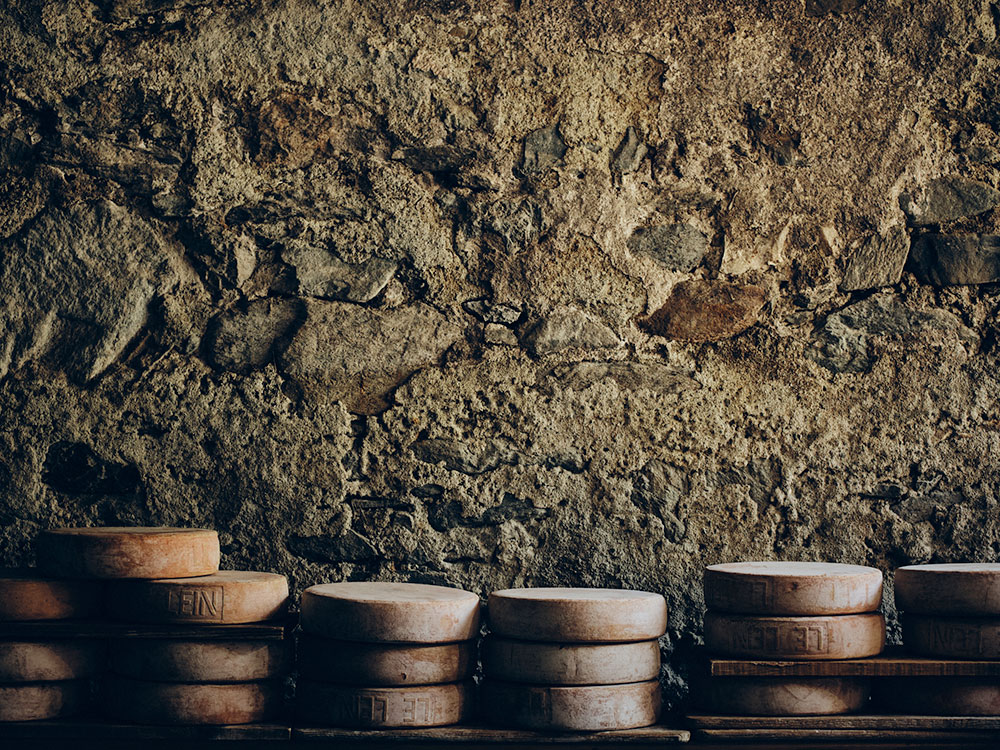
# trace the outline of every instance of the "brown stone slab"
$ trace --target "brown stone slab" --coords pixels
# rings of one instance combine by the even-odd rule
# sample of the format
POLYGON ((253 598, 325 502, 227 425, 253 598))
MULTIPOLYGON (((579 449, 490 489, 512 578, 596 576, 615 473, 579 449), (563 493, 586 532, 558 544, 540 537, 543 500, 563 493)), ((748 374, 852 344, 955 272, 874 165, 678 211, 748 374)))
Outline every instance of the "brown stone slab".
POLYGON ((905 613, 969 616, 991 616, 1000 615, 1000 563, 956 563, 918 565, 899 567, 895 572, 895 597, 897 608, 905 613))
POLYGON ((144 681, 110 675, 105 681, 103 706, 111 717, 124 721, 142 724, 228 725, 263 722, 277 716, 282 704, 282 691, 279 682, 216 683, 188 684, 144 681))
POLYGON ((180 578, 209 575, 218 571, 220 552, 217 532, 211 530, 162 527, 94 527, 51 529, 40 533, 37 542, 39 566, 46 574, 70 578, 129 579, 149 579, 180 578))
POLYGON ((274 679, 285 676, 291 671, 293 660, 290 642, 274 641, 146 640, 132 639, 113 642, 111 649, 111 670, 118 675, 131 678, 165 682, 214 683, 247 682, 274 679))
POLYGON ((12 685, 0 684, 0 722, 36 721, 73 715, 84 705, 87 695, 87 687, 85 681, 62 681, 12 685))
POLYGON ((667 606, 661 595, 648 592, 614 589, 586 588, 527 588, 497 591, 489 594, 488 611, 491 630, 498 635, 522 640, 571 643, 596 642, 612 643, 657 639, 666 631, 667 606))
POLYGON ((659 682, 655 680, 619 685, 573 686, 540 686, 516 684, 487 679, 481 685, 481 701, 485 717, 492 723, 497 725, 544 731, 600 731, 638 728, 655 724, 660 714, 662 701, 659 682))
POLYGON ((296 713, 300 721, 345 727, 366 728, 432 727, 459 723, 474 715, 474 687, 471 682, 401 687, 364 687, 335 685, 301 678, 296 687, 296 713))
POLYGON ((908 651, 922 655, 961 659, 1000 659, 1000 618, 953 617, 918 615, 904 615, 901 619, 903 630, 903 642, 908 651))
POLYGON ((433 644, 471 640, 479 635, 480 599, 475 594, 455 588, 412 583, 347 582, 314 585, 302 592, 300 625, 305 632, 333 639, 368 642, 433 644))
POLYGON ((882 606, 882 572, 872 567, 830 563, 802 562, 740 562, 708 566, 704 574, 704 589, 706 605, 712 611, 775 616, 796 615, 816 616, 872 612, 882 606))
POLYGON ((482 658, 485 672, 488 677, 503 681, 547 685, 603 685, 642 682, 658 678, 661 663, 659 644, 655 640, 613 644, 566 644, 512 640, 490 635, 483 641, 482 658))
POLYGON ((877 655, 883 650, 885 643, 885 623, 882 614, 863 614, 815 617, 761 617, 707 612, 705 616, 705 646, 718 654, 754 658, 807 660, 854 659, 877 655))
POLYGON ((111 615, 116 618, 134 622, 240 624, 270 620, 286 616, 288 607, 288 582, 285 576, 271 573, 246 571, 220 571, 213 574, 199 577, 135 581, 116 581, 108 584, 107 599, 111 615))
POLYGON ((65 581, 46 577, 39 570, 25 569, 0 569, 0 622, 54 620, 91 617, 96 615, 101 611, 102 584, 92 581, 65 581))
POLYGON ((711 678, 698 681, 693 688, 693 698, 708 710, 723 714, 767 716, 835 715, 860 711, 868 704, 871 693, 871 680, 866 678, 821 678, 711 678))
POLYGON ((0 642, 0 683, 40 682, 85 679, 96 676, 104 669, 106 658, 106 651, 102 643, 93 641, 54 641, 50 642, 0 642))
POLYGON ((331 683, 372 686, 399 686, 459 682, 471 677, 476 667, 475 641, 430 645, 396 644, 374 644, 334 640, 303 634, 298 641, 298 671, 305 678, 331 683))
POLYGON ((898 713, 953 716, 1000 716, 1000 681, 993 679, 952 677, 954 678, 922 678, 890 679, 878 681, 875 686, 875 699, 878 704, 898 713))

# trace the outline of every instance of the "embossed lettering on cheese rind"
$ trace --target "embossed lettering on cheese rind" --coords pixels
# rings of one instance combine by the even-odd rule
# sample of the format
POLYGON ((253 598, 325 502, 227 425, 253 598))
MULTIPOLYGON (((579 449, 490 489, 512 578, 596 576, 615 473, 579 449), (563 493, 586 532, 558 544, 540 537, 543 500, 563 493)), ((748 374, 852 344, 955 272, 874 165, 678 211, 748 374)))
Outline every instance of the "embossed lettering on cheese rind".
POLYGON ((185 588, 167 588, 167 611, 178 618, 197 620, 222 620, 224 611, 224 587, 220 585, 185 588))

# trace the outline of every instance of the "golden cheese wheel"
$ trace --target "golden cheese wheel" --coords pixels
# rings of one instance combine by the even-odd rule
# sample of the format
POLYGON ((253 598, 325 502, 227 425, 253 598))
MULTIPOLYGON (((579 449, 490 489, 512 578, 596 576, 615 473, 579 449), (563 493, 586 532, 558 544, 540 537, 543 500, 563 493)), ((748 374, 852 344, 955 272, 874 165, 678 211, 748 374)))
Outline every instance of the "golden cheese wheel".
POLYGON ((712 713, 757 716, 834 715, 860 711, 868 704, 871 692, 871 681, 865 678, 804 677, 774 678, 714 677, 705 679, 695 686, 697 702, 712 713))
POLYGON ((902 616, 903 643, 907 650, 915 654, 958 659, 1000 659, 1000 618, 970 617, 953 617, 911 614, 902 616))
POLYGON ((127 621, 158 623, 179 623, 234 624, 264 621, 286 616, 288 607, 288 582, 285 576, 271 573, 246 571, 221 571, 209 575, 196 577, 135 581, 115 581, 108 584, 108 606, 113 617, 127 621))
POLYGON ((39 567, 49 575, 73 578, 132 579, 182 578, 208 575, 218 571, 220 556, 218 534, 213 530, 163 527, 94 527, 53 529, 41 532, 37 541, 39 567))
POLYGON ((332 683, 372 686, 399 686, 459 682, 472 676, 476 665, 475 641, 429 645, 364 643, 334 640, 303 634, 298 643, 298 667, 300 675, 308 679, 332 683))
POLYGON ((629 729, 652 725, 658 720, 662 702, 659 682, 655 680, 617 685, 575 686, 544 686, 516 684, 487 679, 482 683, 481 700, 485 715, 490 722, 499 726, 545 731, 597 731, 629 729))
POLYGON ((994 678, 936 677, 908 677, 904 679, 880 679, 875 682, 877 701, 896 712, 911 715, 974 716, 1000 716, 1000 681, 994 678))
POLYGON ((86 679, 98 675, 104 668, 106 652, 103 642, 84 640, 62 640, 43 642, 26 642, 12 641, 0 642, 0 683, 42 682, 86 679))
POLYGON ((39 570, 26 569, 0 569, 0 621, 18 621, 55 620, 94 617, 101 612, 102 584, 95 581, 69 581, 46 577, 39 570))
POLYGON ((821 660, 863 658, 880 654, 885 646, 885 622, 882 614, 865 614, 806 617, 763 617, 707 612, 705 616, 705 646, 718 654, 761 659, 821 660))
POLYGON ((77 713, 85 703, 87 698, 87 684, 83 681, 62 681, 22 684, 0 684, 0 722, 34 721, 67 717, 77 713))
POLYGON ((368 582, 347 582, 316 585, 305 590, 302 595, 300 623, 303 631, 332 639, 367 642, 435 644, 470 640, 478 636, 480 621, 480 599, 475 594, 455 588, 423 584, 368 582))
POLYGON ((572 644, 520 641, 491 635, 483 641, 482 656, 485 674, 490 678, 510 682, 550 685, 601 685, 642 682, 658 678, 661 663, 659 644, 656 640, 611 644, 572 644))
POLYGON ((597 642, 611 643, 657 639, 665 633, 667 616, 666 601, 661 595, 648 592, 614 589, 588 588, 526 588, 497 591, 488 596, 488 615, 492 632, 505 637, 525 640, 570 643, 597 642))
POLYGON ((123 639, 111 644, 111 669, 115 674, 136 679, 169 682, 202 682, 215 683, 248 682, 281 678, 290 673, 293 661, 291 643, 286 641, 138 639, 123 639))
POLYGON ((271 719, 280 712, 282 701, 282 688, 279 682, 209 683, 191 684, 145 681, 109 675, 104 684, 104 705, 111 718, 132 723, 170 725, 226 725, 256 723, 271 719))
POLYGON ((362 687, 337 685, 300 678, 296 690, 296 713, 302 721, 326 725, 355 728, 402 728, 442 726, 459 723, 471 717, 474 712, 474 688, 469 682, 419 686, 393 687, 362 687))
POLYGON ((1000 563, 956 563, 903 566, 894 571, 896 608, 906 613, 925 614, 981 616, 1000 616, 1000 563))
POLYGON ((740 562, 708 566, 703 579, 706 606, 713 611, 774 616, 791 615, 817 616, 871 612, 878 610, 882 602, 883 575, 878 569, 855 565, 809 562, 740 562))

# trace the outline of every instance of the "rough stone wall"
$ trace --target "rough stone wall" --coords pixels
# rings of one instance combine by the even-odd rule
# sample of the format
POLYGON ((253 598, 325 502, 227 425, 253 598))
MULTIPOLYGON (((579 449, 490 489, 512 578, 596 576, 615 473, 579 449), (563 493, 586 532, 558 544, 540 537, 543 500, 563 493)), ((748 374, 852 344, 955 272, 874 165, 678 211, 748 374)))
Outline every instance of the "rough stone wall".
POLYGON ((683 692, 684 665, 701 627, 701 566, 728 559, 773 558, 864 562, 888 568, 911 561, 1000 558, 1000 319, 1000 39, 1000 6, 987 0, 725 0, 314 3, 307 0, 11 0, 0 7, 0 516, 5 563, 31 561, 31 538, 40 527, 73 524, 204 524, 221 530, 225 564, 288 572, 298 588, 331 579, 388 579, 448 583, 481 592, 512 585, 574 584, 639 587, 665 593, 671 608, 665 679, 672 702, 683 692))

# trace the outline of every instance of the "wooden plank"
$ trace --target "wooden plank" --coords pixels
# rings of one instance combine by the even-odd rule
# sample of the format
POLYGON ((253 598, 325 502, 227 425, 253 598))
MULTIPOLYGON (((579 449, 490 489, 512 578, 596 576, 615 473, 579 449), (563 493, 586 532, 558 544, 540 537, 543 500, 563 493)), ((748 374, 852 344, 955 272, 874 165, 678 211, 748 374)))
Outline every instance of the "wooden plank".
POLYGON ((453 745, 457 744, 480 745, 630 745, 683 743, 690 739, 690 731, 657 726, 638 729, 597 732, 565 733, 540 732, 472 726, 453 726, 440 728, 388 730, 353 730, 324 727, 295 727, 292 731, 292 740, 315 741, 335 741, 343 743, 369 743, 385 745, 426 744, 453 745))
POLYGON ((224 726, 154 726, 111 723, 96 721, 39 721, 31 722, 0 723, 0 740, 43 741, 221 741, 288 741, 292 735, 289 726, 274 723, 224 726))
POLYGON ((753 730, 761 729, 815 730, 955 730, 1000 731, 1000 716, 940 716, 882 715, 859 714, 855 715, 776 717, 752 716, 729 716, 699 714, 686 717, 692 726, 699 729, 753 730))
POLYGON ((157 639, 174 638, 216 640, 240 639, 245 640, 280 640, 288 636, 295 625, 294 621, 280 621, 232 625, 152 625, 107 621, 52 621, 48 622, 0 622, 0 641, 23 640, 35 641, 40 640, 79 638, 94 639, 146 638, 157 639))
POLYGON ((710 677, 778 677, 782 676, 851 677, 966 676, 972 677, 1000 676, 1000 660, 959 660, 911 656, 899 649, 893 649, 880 656, 861 659, 818 661, 767 660, 722 658, 706 656, 710 677))
POLYGON ((934 748, 940 747, 942 742, 956 742, 995 747, 1000 735, 994 732, 937 730, 919 731, 891 730, 793 730, 771 729, 747 730, 706 729, 695 731, 694 738, 696 742, 738 742, 742 743, 777 742, 843 742, 866 743, 875 748, 881 748, 883 743, 901 742, 910 743, 933 743, 934 748))

